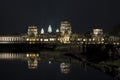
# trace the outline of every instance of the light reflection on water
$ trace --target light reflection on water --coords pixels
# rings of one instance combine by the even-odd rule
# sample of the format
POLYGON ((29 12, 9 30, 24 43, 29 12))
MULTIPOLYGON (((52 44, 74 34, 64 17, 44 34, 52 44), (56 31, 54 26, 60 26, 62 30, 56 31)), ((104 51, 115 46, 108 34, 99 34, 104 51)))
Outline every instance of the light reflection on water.
POLYGON ((21 53, 1 53, 0 55, 0 59, 3 60, 22 60, 27 61, 28 65, 28 69, 37 69, 39 60, 40 60, 39 54, 37 53, 29 53, 25 54, 21 53))
MULTIPOLYGON (((106 75, 105 74, 98 71, 88 66, 84 63, 80 61, 64 56, 60 56, 60 57, 47 54, 46 55, 46 56, 39 53, 0 53, 0 62, 4 61, 8 61, 7 63, 9 63, 9 61, 14 62, 14 61, 19 60, 25 62, 25 64, 24 66, 21 65, 17 68, 17 71, 21 67, 27 70, 27 69, 28 68, 28 70, 36 71, 37 69, 37 72, 35 72, 32 73, 28 71, 25 71, 28 72, 24 75, 27 75, 25 76, 22 76, 24 80, 28 75, 31 75, 28 79, 28 80, 32 80, 35 78, 30 78, 33 76, 33 77, 37 77, 39 78, 35 80, 39 80, 42 79, 47 80, 52 80, 50 79, 59 80, 57 79, 62 80, 67 80, 65 79, 74 80, 80 80, 78 79, 85 80, 90 80, 88 79, 97 80, 95 79, 99 80, 103 79, 101 80, 112 80, 112 78, 110 76, 106 75), (27 66, 28 67, 24 67, 26 64, 27 66), (34 73, 36 74, 33 75, 30 74, 33 74, 34 73), (41 75, 42 76, 44 77, 40 77, 39 77, 41 75), (44 76, 48 76, 49 77, 46 77, 44 76), (40 75, 37 76, 35 75, 40 75), (52 76, 53 75, 55 76, 52 76), (52 78, 53 77, 55 78, 52 78)), ((14 72, 13 70, 13 74, 17 74, 20 75, 20 73, 14 72)), ((12 64, 10 66, 14 67, 12 65, 12 64)), ((10 72, 8 69, 8 73, 10 72)), ((15 67, 15 62, 14 65, 15 67)), ((16 70, 16 69, 12 69, 15 70, 16 70)), ((18 78, 17 76, 16 79, 18 78)), ((25 73, 24 71, 23 72, 25 73)))

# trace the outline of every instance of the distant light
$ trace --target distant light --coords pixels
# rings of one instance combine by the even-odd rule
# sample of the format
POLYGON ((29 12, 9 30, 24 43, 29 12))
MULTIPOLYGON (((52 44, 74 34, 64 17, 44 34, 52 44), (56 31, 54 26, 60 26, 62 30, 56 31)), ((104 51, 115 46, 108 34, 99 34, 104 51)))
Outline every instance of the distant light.
POLYGON ((40 39, 40 41, 43 41, 43 39, 40 39))
POLYGON ((28 41, 29 41, 29 38, 25 39, 28 41))
POLYGON ((29 54, 25 55, 28 57, 29 57, 29 54))
POLYGON ((104 41, 104 38, 102 38, 102 41, 104 41))
POLYGON ((49 61, 49 64, 51 64, 51 61, 49 61))
POLYGON ((55 41, 55 38, 50 38, 50 41, 55 41))
POLYGON ((45 39, 43 40, 47 42, 48 40, 49 39, 45 39))
POLYGON ((36 40, 39 41, 39 39, 36 40))
POLYGON ((86 39, 83 39, 83 41, 86 41, 86 39))
POLYGON ((104 43, 103 41, 102 44, 104 43))
POLYGON ((117 45, 119 45, 120 43, 118 41, 117 45))
POLYGON ((91 39, 88 40, 91 41, 91 39))

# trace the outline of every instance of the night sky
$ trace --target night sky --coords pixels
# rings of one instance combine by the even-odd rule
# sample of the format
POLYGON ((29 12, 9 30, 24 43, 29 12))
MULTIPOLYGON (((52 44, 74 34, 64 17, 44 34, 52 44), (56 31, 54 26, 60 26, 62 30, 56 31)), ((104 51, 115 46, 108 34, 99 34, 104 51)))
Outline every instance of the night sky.
POLYGON ((60 24, 61 21, 66 20, 70 21, 72 26, 73 32, 80 33, 80 34, 92 30, 92 28, 103 28, 105 32, 109 32, 112 30, 112 26, 113 26, 120 23, 120 0, 1 0, 0 3, 0 34, 5 33, 26 33, 27 31, 27 27, 30 25, 34 25, 38 26, 39 30, 43 27, 47 32, 47 28, 49 24, 51 24, 54 31, 55 31, 56 28, 59 28, 60 24))

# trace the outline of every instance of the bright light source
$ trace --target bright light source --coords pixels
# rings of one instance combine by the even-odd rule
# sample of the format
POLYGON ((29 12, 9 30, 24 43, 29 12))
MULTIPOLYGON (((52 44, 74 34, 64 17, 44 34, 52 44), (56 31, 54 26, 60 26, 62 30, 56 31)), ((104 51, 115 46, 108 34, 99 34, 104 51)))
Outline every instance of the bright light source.
POLYGON ((91 39, 88 40, 91 41, 91 39))
POLYGON ((86 41, 86 39, 83 39, 83 41, 86 41))
POLYGON ((49 64, 51 64, 51 61, 49 61, 49 64))
POLYGON ((48 39, 44 39, 44 41, 48 41, 48 39))
POLYGON ((29 41, 29 38, 25 39, 28 41, 29 41))

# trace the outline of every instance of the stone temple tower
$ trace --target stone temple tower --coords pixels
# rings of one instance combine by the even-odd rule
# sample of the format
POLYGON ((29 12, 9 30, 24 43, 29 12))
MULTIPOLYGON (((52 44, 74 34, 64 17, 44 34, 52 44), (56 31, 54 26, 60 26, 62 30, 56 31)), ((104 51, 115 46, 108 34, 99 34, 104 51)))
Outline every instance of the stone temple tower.
POLYGON ((72 31, 70 22, 66 21, 62 21, 60 27, 60 31, 61 35, 60 42, 65 43, 70 43, 70 38, 72 31))
POLYGON ((28 29, 28 36, 31 36, 36 37, 38 35, 38 31, 37 26, 29 26, 28 29))
POLYGON ((33 42, 37 40, 38 33, 38 29, 37 26, 29 26, 28 29, 28 36, 27 41, 33 42))

